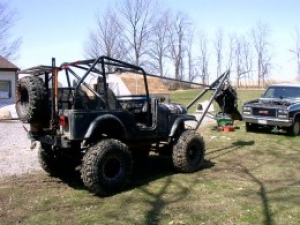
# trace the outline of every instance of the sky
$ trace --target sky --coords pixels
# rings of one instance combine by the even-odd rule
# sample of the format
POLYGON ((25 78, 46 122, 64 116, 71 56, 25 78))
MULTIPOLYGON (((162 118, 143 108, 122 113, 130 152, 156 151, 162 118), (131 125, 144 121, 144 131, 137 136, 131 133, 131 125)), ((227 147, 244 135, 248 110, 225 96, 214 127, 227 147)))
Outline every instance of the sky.
MULTIPOLYGON (((69 62, 84 59, 84 52, 83 45, 87 41, 90 30, 95 27, 95 14, 98 12, 103 12, 114 2, 109 0, 9 0, 9 4, 18 9, 19 19, 13 28, 12 34, 17 37, 22 37, 22 43, 19 59, 14 62, 19 68, 23 69, 38 65, 51 65, 51 58, 55 57, 58 65, 64 62, 69 62)), ((186 13, 194 23, 197 30, 204 30, 208 35, 208 37, 213 38, 214 33, 221 28, 225 34, 234 33, 239 34, 248 32, 260 21, 270 27, 270 39, 272 54, 273 66, 272 75, 278 79, 293 79, 296 75, 296 66, 293 55, 287 51, 295 46, 293 39, 296 27, 300 28, 300 0, 253 0, 159 0, 162 5, 175 11, 180 10, 186 13)), ((222 55, 225 61, 226 55, 222 55)))

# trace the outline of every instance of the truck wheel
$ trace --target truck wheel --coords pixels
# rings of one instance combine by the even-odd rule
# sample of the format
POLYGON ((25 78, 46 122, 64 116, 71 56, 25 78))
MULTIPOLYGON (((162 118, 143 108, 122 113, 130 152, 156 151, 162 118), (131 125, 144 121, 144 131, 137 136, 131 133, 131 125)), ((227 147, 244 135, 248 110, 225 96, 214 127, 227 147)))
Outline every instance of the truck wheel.
POLYGON ((40 78, 33 76, 25 76, 18 81, 16 88, 16 112, 18 116, 21 121, 30 123, 31 122, 36 122, 40 121, 44 118, 46 111, 45 112, 47 102, 47 98, 46 91, 44 83, 40 78))
POLYGON ((300 124, 299 119, 295 119, 292 125, 293 126, 288 127, 287 130, 287 134, 290 136, 295 136, 299 135, 300 131, 300 124))
POLYGON ((246 132, 253 132, 257 130, 258 128, 256 124, 253 124, 246 122, 245 126, 246 128, 246 132))
POLYGON ((118 191, 128 184, 130 177, 132 173, 132 169, 133 163, 131 155, 126 145, 118 140, 114 139, 104 139, 93 146, 89 148, 89 149, 83 158, 83 162, 81 170, 81 177, 85 186, 92 192, 101 196, 106 196, 118 191))
POLYGON ((177 142, 174 146, 173 149, 172 157, 174 166, 179 172, 189 173, 194 172, 200 169, 203 163, 205 151, 203 139, 200 135, 191 130, 187 130, 182 133, 177 142))
POLYGON ((58 163, 54 153, 51 149, 51 145, 41 143, 38 153, 38 159, 41 166, 43 170, 52 176, 56 176, 59 174, 60 170, 60 168, 59 163, 58 163))
POLYGON ((75 172, 75 168, 78 164, 74 157, 73 160, 59 153, 55 153, 51 148, 51 145, 42 143, 41 144, 39 148, 38 155, 39 162, 43 170, 52 176, 59 176, 65 174, 69 174, 73 172, 75 172))

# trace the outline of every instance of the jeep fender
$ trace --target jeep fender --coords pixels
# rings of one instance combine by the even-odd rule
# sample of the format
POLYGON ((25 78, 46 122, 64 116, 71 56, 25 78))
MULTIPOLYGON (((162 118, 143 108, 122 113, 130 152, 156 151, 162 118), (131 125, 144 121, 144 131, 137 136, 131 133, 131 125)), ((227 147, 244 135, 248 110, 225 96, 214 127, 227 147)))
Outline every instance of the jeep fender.
POLYGON ((190 115, 191 116, 180 117, 175 120, 173 125, 169 134, 170 137, 173 137, 176 133, 177 130, 180 129, 180 126, 185 124, 184 123, 184 122, 189 121, 195 121, 197 122, 196 118, 194 116, 190 115))
POLYGON ((113 115, 109 114, 105 114, 96 118, 90 125, 84 137, 85 140, 91 138, 94 133, 99 128, 103 129, 103 131, 106 131, 110 129, 112 125, 113 127, 117 126, 118 128, 119 129, 114 130, 118 132, 117 136, 123 138, 121 139, 126 139, 127 137, 127 132, 125 127, 123 123, 120 119, 113 115), (109 126, 106 125, 111 125, 109 126))

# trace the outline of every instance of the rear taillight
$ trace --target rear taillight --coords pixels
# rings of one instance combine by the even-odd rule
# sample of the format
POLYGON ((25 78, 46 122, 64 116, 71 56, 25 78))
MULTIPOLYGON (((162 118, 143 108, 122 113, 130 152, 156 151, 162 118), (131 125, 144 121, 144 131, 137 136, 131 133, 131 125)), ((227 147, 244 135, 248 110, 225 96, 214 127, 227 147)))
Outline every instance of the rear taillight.
POLYGON ((60 126, 65 127, 68 125, 68 118, 66 116, 62 115, 60 115, 59 122, 60 126))

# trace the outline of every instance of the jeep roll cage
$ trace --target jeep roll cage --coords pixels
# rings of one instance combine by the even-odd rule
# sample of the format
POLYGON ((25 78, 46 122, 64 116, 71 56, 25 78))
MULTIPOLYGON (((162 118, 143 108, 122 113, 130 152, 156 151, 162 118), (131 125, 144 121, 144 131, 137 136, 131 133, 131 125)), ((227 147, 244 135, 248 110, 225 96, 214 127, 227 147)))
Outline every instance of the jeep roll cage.
MULTIPOLYGON (((207 113, 210 106, 214 100, 216 100, 217 96, 224 94, 221 92, 231 87, 229 80, 230 70, 225 71, 222 75, 217 78, 213 83, 209 85, 191 82, 181 81, 171 78, 148 74, 144 70, 143 68, 115 59, 105 56, 101 56, 95 59, 82 60, 71 62, 66 62, 57 67, 55 58, 52 58, 52 66, 38 66, 19 71, 19 74, 30 74, 36 76, 44 75, 44 80, 47 91, 49 89, 49 84, 51 83, 53 89, 52 106, 52 112, 51 117, 53 126, 57 127, 59 120, 58 116, 59 114, 59 88, 58 73, 64 71, 67 84, 67 89, 74 91, 73 98, 71 96, 67 99, 68 103, 72 102, 71 105, 76 101, 76 98, 80 98, 79 92, 82 86, 84 86, 98 98, 101 98, 98 92, 93 89, 85 80, 89 74, 93 73, 102 77, 104 85, 104 92, 107 93, 107 75, 113 73, 132 72, 143 76, 145 92, 143 96, 148 104, 148 108, 150 105, 150 98, 147 80, 147 76, 161 78, 172 81, 189 83, 206 87, 185 107, 188 109, 190 108, 209 91, 214 91, 207 106, 204 110, 197 124, 196 129, 198 129, 207 113), (76 85, 72 87, 71 76, 73 76, 76 80, 76 85), (79 76, 79 71, 83 71, 83 75, 79 76), (112 73, 112 69, 114 69, 112 73)), ((108 106, 108 98, 105 94, 105 105, 108 106)), ((223 109, 226 103, 224 99, 223 105, 218 105, 223 109)), ((233 93, 228 92, 233 95, 235 94, 233 93)), ((149 117, 151 113, 149 110, 149 117)))

